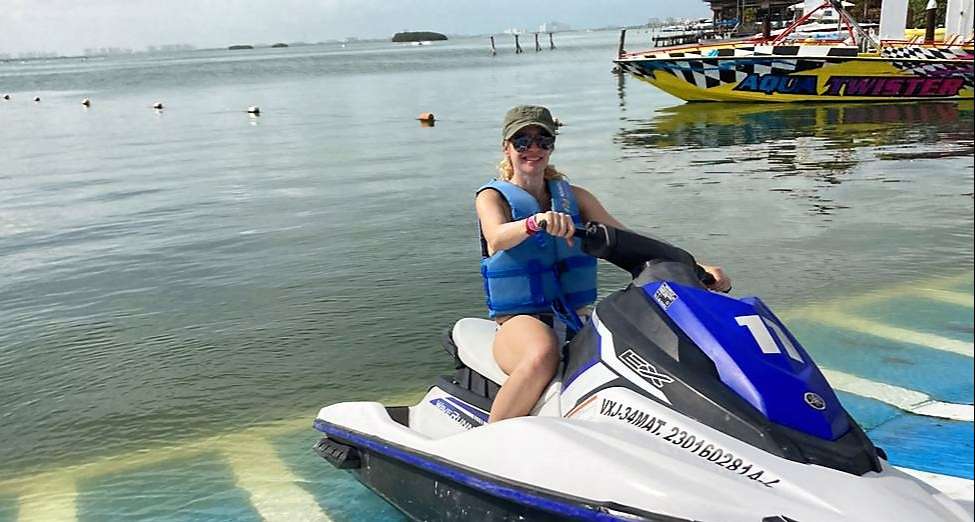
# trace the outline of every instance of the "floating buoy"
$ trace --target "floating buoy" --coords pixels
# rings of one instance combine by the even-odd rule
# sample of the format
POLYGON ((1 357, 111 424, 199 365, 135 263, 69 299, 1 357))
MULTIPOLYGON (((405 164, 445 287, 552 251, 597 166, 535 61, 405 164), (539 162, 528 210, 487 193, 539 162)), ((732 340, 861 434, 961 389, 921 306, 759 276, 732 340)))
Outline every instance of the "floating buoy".
POLYGON ((428 112, 424 112, 419 114, 417 118, 421 125, 425 127, 431 127, 435 125, 436 119, 433 113, 428 112))
POLYGON ((42 99, 38 96, 35 96, 33 99, 34 102, 40 102, 41 100, 42 99))
POLYGON ((81 103, 85 108, 90 107, 91 103, 90 99, 88 98, 84 98, 81 103))
POLYGON ((152 107, 153 109, 158 110, 162 110, 164 106, 163 105, 161 102, 157 102, 152 105, 152 107))
POLYGON ((254 116, 259 116, 261 112, 260 108, 257 106, 249 106, 246 112, 251 115, 254 116))

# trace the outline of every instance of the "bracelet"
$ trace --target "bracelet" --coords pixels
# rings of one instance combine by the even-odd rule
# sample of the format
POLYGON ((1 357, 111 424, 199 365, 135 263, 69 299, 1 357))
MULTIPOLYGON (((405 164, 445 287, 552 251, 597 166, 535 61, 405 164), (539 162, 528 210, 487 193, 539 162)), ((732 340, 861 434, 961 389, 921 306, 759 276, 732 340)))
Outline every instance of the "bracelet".
POLYGON ((537 223, 535 219, 535 215, 532 215, 525 219, 525 230, 528 235, 532 235, 536 233, 541 230, 537 223))

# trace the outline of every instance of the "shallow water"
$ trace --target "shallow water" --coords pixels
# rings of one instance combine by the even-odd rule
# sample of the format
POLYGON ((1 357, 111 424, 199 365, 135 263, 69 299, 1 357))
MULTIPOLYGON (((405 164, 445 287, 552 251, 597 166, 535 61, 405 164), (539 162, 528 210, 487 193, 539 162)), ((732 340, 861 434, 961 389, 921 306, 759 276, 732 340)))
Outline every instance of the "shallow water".
MULTIPOLYGON (((472 204, 474 190, 494 174, 502 113, 515 103, 545 103, 565 123, 553 161, 576 183, 589 188, 624 224, 676 241, 706 262, 720 264, 734 277, 736 293, 761 295, 774 309, 788 310, 923 279, 973 272, 973 107, 971 102, 812 106, 685 104, 643 83, 610 73, 616 33, 558 34, 555 51, 515 55, 509 47, 492 57, 486 40, 460 40, 420 47, 369 44, 244 51, 193 51, 180 54, 0 63, 0 89, 13 97, 0 105, 0 436, 0 481, 233 433, 270 422, 306 419, 310 430, 291 446, 309 447, 316 408, 335 401, 412 394, 450 366, 437 344, 442 331, 459 317, 484 314, 472 204), (420 128, 414 117, 429 110, 440 119, 434 128, 420 128), (250 104, 262 107, 258 119, 243 112, 250 104)), ((119 485, 108 479, 92 486, 102 497, 94 518, 111 518, 111 512, 143 518, 110 492, 119 485)), ((211 459, 190 459, 165 471, 177 477, 224 476, 211 459)), ((610 267, 602 267, 602 289, 608 292, 626 281, 610 267)), ((206 488, 217 506, 235 494, 217 480, 206 488)), ((952 335, 971 343, 971 316, 952 335)), ((971 370, 958 386, 971 403, 971 370)), ((904 306, 936 306, 907 300, 904 306)))

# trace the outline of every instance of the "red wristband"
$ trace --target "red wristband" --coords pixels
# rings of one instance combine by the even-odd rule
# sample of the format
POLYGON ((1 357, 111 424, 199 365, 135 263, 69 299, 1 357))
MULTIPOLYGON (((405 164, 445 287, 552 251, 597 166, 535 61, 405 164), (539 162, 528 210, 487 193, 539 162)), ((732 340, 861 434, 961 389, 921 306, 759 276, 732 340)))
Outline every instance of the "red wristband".
POLYGON ((532 235, 539 231, 540 227, 536 224, 535 215, 532 215, 525 219, 525 230, 528 235, 532 235))

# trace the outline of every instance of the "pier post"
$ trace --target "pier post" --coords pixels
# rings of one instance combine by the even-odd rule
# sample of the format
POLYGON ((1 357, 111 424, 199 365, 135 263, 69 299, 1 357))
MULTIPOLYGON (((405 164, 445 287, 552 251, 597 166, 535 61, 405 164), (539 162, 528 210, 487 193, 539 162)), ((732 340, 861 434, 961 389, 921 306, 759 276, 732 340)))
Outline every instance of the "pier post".
POLYGON ((926 44, 934 43, 935 37, 935 33, 937 6, 937 0, 929 0, 929 1, 926 7, 926 18, 924 42, 926 44))
POLYGON ((515 50, 516 54, 519 54, 523 52, 519 42, 519 35, 515 33, 514 37, 515 41, 515 50))
POLYGON ((761 4, 764 10, 763 27, 763 39, 768 40, 771 36, 771 15, 770 2, 767 0, 763 0, 761 4))
POLYGON ((539 43, 539 35, 536 31, 536 33, 534 33, 535 47, 535 51, 537 52, 541 51, 541 47, 539 43))
POLYGON ((553 36, 553 33, 549 31, 548 36, 549 36, 550 50, 554 50, 555 48, 553 36))
POLYGON ((624 47, 625 41, 626 29, 621 29, 618 47, 618 57, 622 57, 624 53, 624 47))
POLYGON ((492 56, 496 56, 497 52, 496 49, 494 36, 490 36, 491 48, 491 52, 492 56))

